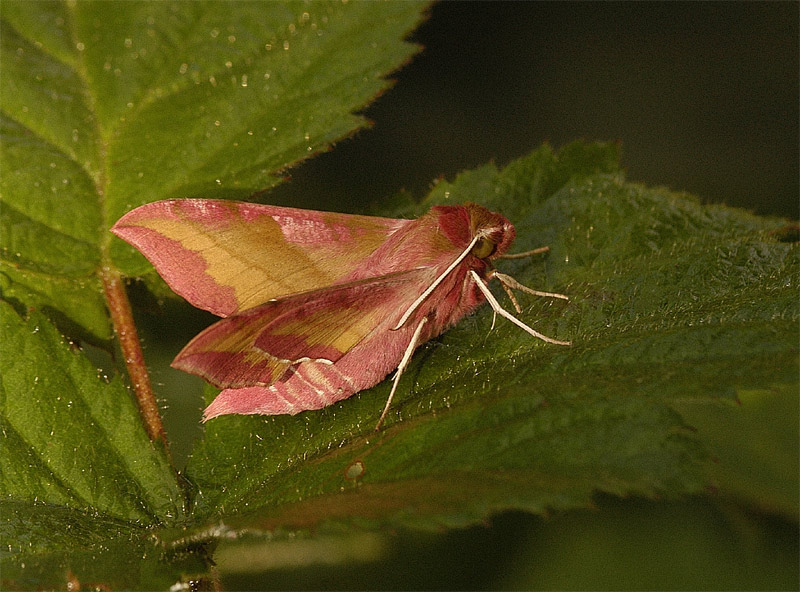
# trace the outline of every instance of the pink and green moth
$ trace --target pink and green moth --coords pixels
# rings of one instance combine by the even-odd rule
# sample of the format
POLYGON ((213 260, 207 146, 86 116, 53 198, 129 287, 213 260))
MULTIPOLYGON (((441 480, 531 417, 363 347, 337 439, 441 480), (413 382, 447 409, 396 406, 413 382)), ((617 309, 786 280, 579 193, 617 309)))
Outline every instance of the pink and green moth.
POLYGON ((539 333, 503 309, 486 285, 495 277, 509 295, 517 312, 521 312, 511 288, 537 295, 566 299, 563 295, 532 290, 494 269, 493 260, 544 252, 547 247, 515 255, 505 255, 515 236, 515 227, 504 217, 475 204, 436 206, 416 220, 381 218, 209 199, 174 199, 151 203, 130 211, 110 230, 142 252, 172 289, 193 305, 223 318, 192 339, 177 356, 171 366, 202 377, 223 390, 204 411, 204 421, 225 414, 292 414, 326 407, 382 381, 392 370, 397 369, 390 394, 377 426, 383 422, 401 376, 417 346, 435 337, 487 300, 494 311, 534 336, 552 344, 570 345, 539 333))

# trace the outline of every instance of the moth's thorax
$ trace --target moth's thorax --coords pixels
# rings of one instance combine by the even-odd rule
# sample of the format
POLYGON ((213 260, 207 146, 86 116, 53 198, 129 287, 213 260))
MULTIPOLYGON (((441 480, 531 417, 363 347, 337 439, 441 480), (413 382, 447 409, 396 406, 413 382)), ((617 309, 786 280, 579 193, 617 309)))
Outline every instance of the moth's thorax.
MULTIPOLYGON (((414 221, 414 228, 408 230, 407 241, 416 242, 412 237, 417 231, 426 237, 427 253, 432 257, 430 261, 430 281, 439 284, 409 319, 408 324, 412 326, 425 316, 429 322, 424 331, 425 338, 430 338, 440 333, 486 300, 468 274, 473 271, 483 278, 491 268, 491 260, 505 252, 514 240, 515 232, 513 225, 504 217, 475 204, 466 204, 455 206, 435 206, 424 216, 414 221), (455 260, 461 261, 455 268, 451 267, 455 260)), ((429 283, 420 288, 428 288, 429 283)))
POLYGON ((460 267, 440 288, 460 282, 469 268, 483 276, 491 266, 490 261, 505 252, 514 240, 515 232, 513 225, 503 216, 475 204, 452 206, 435 206, 424 215, 401 226, 352 273, 342 281, 350 281, 413 269, 427 269, 430 276, 428 281, 432 282, 452 264, 454 260, 472 244, 473 248, 460 267), (472 242, 478 236, 478 241, 472 242))
POLYGON ((468 203, 461 206, 436 206, 430 211, 437 216, 439 229, 450 241, 454 246, 463 249, 477 236, 483 242, 489 242, 483 248, 479 247, 475 254, 482 259, 493 259, 505 253, 512 243, 515 237, 515 230, 513 225, 503 216, 474 203, 468 203))

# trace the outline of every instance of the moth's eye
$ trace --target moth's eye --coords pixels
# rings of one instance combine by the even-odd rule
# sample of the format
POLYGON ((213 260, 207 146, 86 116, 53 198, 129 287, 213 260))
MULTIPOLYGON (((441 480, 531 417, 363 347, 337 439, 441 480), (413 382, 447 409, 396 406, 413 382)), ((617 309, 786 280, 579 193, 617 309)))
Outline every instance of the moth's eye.
POLYGON ((479 258, 484 259, 492 255, 496 248, 496 243, 495 243, 487 238, 480 238, 476 243, 472 250, 471 254, 479 258))

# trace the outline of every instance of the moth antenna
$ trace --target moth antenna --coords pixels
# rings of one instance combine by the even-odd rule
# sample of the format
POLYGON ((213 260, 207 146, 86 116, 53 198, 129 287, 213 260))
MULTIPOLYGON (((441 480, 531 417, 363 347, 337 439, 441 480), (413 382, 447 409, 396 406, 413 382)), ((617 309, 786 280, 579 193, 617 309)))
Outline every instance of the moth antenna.
POLYGON ((494 270, 491 277, 496 277, 504 287, 514 303, 517 313, 522 313, 518 306, 510 291, 511 288, 519 290, 535 296, 557 298, 569 301, 569 297, 563 294, 534 290, 520 283, 512 277, 506 274, 494 270))
POLYGON ((482 235, 478 234, 472 240, 462 253, 455 259, 441 275, 434 280, 431 284, 409 307, 393 329, 396 330, 403 326, 411 316, 422 303, 435 289, 463 260, 470 252, 482 235))
POLYGON ((571 342, 557 340, 546 336, 536 331, 518 319, 501 307, 491 292, 480 277, 473 269, 469 271, 473 279, 486 298, 495 313, 509 320, 533 336, 538 338, 546 342, 558 345, 571 345, 571 342))
POLYGON ((499 256, 498 258, 507 259, 518 259, 528 257, 532 255, 543 253, 549 251, 549 246, 545 246, 523 252, 512 254, 504 254, 499 256))
POLYGON ((388 398, 382 413, 376 426, 375 431, 379 430, 387 414, 396 391, 400 378, 408 364, 418 343, 422 329, 428 320, 427 315, 421 319, 419 324, 416 328, 399 364, 393 380, 393 384, 388 398))

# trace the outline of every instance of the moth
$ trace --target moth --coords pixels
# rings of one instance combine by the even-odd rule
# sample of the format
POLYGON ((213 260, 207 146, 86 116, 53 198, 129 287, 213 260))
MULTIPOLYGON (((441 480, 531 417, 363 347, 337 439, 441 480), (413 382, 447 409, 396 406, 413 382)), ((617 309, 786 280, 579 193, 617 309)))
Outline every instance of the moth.
POLYGON ((137 248, 177 294, 193 305, 223 318, 192 339, 177 356, 171 366, 202 377, 223 390, 204 411, 204 421, 225 414, 292 414, 326 407, 376 384, 396 368, 391 391, 376 428, 384 421, 400 379, 417 346, 435 337, 487 300, 494 311, 540 340, 559 345, 571 344, 539 333, 502 308, 486 284, 496 278, 508 294, 518 314, 522 312, 510 289, 567 300, 565 295, 529 289, 493 267, 496 259, 522 257, 545 251, 546 247, 515 255, 506 254, 515 237, 515 228, 505 217, 476 204, 436 206, 418 219, 408 220, 344 214, 212 199, 173 199, 146 204, 125 214, 110 231, 137 248))

